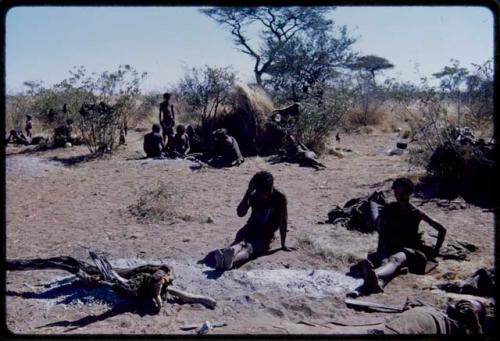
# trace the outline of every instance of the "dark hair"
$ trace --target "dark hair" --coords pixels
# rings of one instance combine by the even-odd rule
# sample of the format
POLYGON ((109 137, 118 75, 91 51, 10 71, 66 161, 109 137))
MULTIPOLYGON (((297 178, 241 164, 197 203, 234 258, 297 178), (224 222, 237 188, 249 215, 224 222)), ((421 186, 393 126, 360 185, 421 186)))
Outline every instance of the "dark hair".
POLYGON ((70 118, 69 117, 66 121, 67 124, 69 125, 73 124, 73 120, 70 118))
POLYGON ((465 299, 457 302, 454 306, 448 307, 447 312, 448 316, 454 320, 458 321, 462 328, 464 328, 470 332, 474 335, 479 335, 483 333, 483 327, 485 323, 486 317, 486 311, 485 307, 483 303, 477 300, 471 300, 465 299), (473 301, 476 301, 481 307, 479 311, 473 308, 473 301))
POLYGON ((160 132, 161 127, 160 126, 159 124, 155 123, 154 125, 153 123, 152 130, 152 131, 156 133, 160 132))
POLYGON ((227 135, 227 130, 224 128, 218 128, 220 129, 216 129, 212 134, 217 138, 220 138, 226 135, 227 135))
POLYGON ((408 178, 398 178, 393 182, 392 187, 392 189, 398 188, 397 187, 406 189, 411 195, 414 191, 414 187, 415 187, 412 181, 408 178))
POLYGON ((164 99, 169 98, 171 97, 171 93, 166 92, 166 93, 163 94, 163 98, 166 98, 164 99))
POLYGON ((184 134, 186 131, 186 127, 184 125, 180 124, 179 124, 176 129, 176 132, 179 134, 184 134))
POLYGON ((273 189, 274 179, 272 174, 266 171, 261 171, 259 172, 258 172, 252 177, 251 182, 254 186, 257 191, 264 192, 269 192, 273 189))

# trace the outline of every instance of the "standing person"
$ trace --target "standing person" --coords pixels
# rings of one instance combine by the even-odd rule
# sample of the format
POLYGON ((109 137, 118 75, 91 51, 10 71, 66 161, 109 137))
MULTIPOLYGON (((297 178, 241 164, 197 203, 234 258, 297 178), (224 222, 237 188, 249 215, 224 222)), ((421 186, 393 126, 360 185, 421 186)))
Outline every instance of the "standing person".
POLYGON ((400 268, 407 267, 410 272, 423 274, 428 261, 436 257, 444 241, 446 233, 444 226, 410 203, 410 197, 414 190, 414 183, 409 178, 398 178, 393 183, 392 187, 396 201, 388 204, 380 212, 377 223, 379 236, 377 252, 377 257, 381 265, 377 268, 368 260, 363 261, 364 284, 359 289, 347 295, 353 297, 362 293, 367 294, 381 292, 386 284, 399 273, 400 268), (434 249, 424 245, 418 230, 422 220, 438 231, 438 236, 434 249))
POLYGON ((228 270, 245 262, 251 258, 265 254, 269 249, 277 230, 280 231, 281 246, 282 250, 291 251, 286 245, 287 221, 287 200, 285 194, 274 187, 274 180, 271 173, 264 171, 260 171, 253 176, 249 183, 248 188, 243 198, 237 208, 237 215, 243 218, 251 207, 252 211, 250 217, 246 225, 238 231, 234 242, 229 246, 221 250, 216 250, 215 254, 216 268, 220 270, 228 270))
POLYGON ((159 124, 153 124, 152 131, 144 136, 143 148, 148 158, 155 158, 160 157, 162 152, 165 148, 162 136, 160 134, 160 129, 161 129, 159 124))
POLYGON ((175 118, 175 114, 174 107, 171 103, 172 94, 168 93, 164 93, 163 97, 164 101, 160 104, 159 113, 159 118, 160 124, 162 128, 162 135, 165 143, 167 144, 166 136, 170 140, 174 134, 175 118))
POLYGON ((32 115, 28 114, 26 116, 26 120, 25 129, 26 135, 28 138, 32 138, 32 130, 33 126, 32 125, 32 115))

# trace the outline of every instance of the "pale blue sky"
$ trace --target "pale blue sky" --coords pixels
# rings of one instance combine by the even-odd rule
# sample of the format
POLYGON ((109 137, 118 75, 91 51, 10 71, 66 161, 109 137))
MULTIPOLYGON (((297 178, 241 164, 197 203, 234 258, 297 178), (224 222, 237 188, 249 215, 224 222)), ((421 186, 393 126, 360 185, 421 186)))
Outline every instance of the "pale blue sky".
MULTIPOLYGON (((149 75, 143 86, 145 90, 165 90, 177 82, 184 72, 183 66, 200 66, 205 65, 232 66, 238 73, 242 81, 253 81, 253 60, 235 49, 230 34, 207 17, 199 13, 195 7, 19 7, 9 10, 6 19, 6 85, 8 91, 20 91, 25 80, 41 80, 50 85, 67 77, 72 66, 83 65, 90 71, 114 70, 121 64, 130 64, 140 71, 146 71, 149 75)), ((330 15, 339 25, 346 25, 354 35, 360 37, 354 48, 362 54, 375 54, 387 58, 396 66, 389 75, 412 81, 417 80, 414 67, 418 62, 421 75, 428 76, 438 71, 453 58, 458 59, 465 66, 493 58, 493 15, 488 9, 479 7, 339 7, 330 15)))

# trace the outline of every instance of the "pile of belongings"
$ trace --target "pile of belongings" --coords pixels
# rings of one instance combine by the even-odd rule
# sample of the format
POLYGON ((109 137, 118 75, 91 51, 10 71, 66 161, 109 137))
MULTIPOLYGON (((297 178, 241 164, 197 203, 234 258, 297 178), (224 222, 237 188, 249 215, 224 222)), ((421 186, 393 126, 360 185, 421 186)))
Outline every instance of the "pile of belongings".
POLYGON ((474 252, 478 249, 474 244, 464 241, 456 240, 452 239, 448 239, 445 245, 441 249, 438 255, 444 259, 465 260, 469 260, 470 252, 474 252))
POLYGON ((491 190, 491 184, 495 181, 494 166, 494 149, 492 143, 487 143, 482 139, 476 139, 473 134, 471 128, 452 128, 449 133, 450 139, 435 149, 427 166, 427 170, 437 178, 445 187, 453 190, 457 195, 461 195, 466 201, 486 204, 495 200, 491 190))
POLYGON ((376 229, 376 220, 381 209, 386 203, 385 197, 382 191, 376 191, 368 196, 352 199, 346 202, 343 207, 335 206, 328 214, 328 218, 327 223, 337 224, 340 223, 350 230, 357 230, 361 232, 368 233, 374 232, 376 229))
POLYGON ((465 280, 456 281, 452 282, 437 284, 436 287, 440 289, 445 291, 450 292, 461 294, 466 294, 487 297, 493 297, 494 293, 495 285, 495 268, 487 269, 481 268, 475 272, 465 280))

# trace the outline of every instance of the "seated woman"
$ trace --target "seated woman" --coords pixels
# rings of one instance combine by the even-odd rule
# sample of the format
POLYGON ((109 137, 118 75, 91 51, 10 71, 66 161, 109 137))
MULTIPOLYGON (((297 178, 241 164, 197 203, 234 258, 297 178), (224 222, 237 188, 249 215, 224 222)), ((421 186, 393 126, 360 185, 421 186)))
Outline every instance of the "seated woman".
POLYGON ((240 165, 244 160, 239 147, 238 143, 234 137, 227 134, 227 130, 223 128, 219 128, 213 132, 214 140, 214 156, 208 163, 212 166, 217 168, 226 167, 230 167, 240 165))
POLYGON ((396 201, 385 206, 380 213, 377 221, 379 237, 376 255, 381 265, 376 269, 369 260, 364 260, 363 265, 364 284, 355 291, 347 295, 353 297, 363 294, 369 294, 383 291, 384 286, 405 267, 411 272, 421 274, 425 273, 427 262, 437 256, 444 241, 446 230, 440 223, 433 219, 410 203, 410 197, 414 190, 414 185, 410 179, 404 178, 397 178, 392 185, 396 201), (438 231, 438 237, 434 248, 425 246, 421 240, 418 228, 422 220, 438 231))
POLYGON ((272 174, 266 171, 262 171, 255 174, 252 178, 245 194, 237 209, 237 213, 240 218, 247 214, 249 208, 252 208, 251 215, 247 223, 237 234, 234 242, 229 246, 221 250, 216 250, 215 255, 216 265, 216 269, 223 270, 228 270, 236 266, 243 264, 251 258, 261 255, 267 252, 277 230, 281 231, 280 232, 282 250, 290 251, 285 244, 287 228, 287 203, 286 196, 280 191, 274 188, 272 174))

